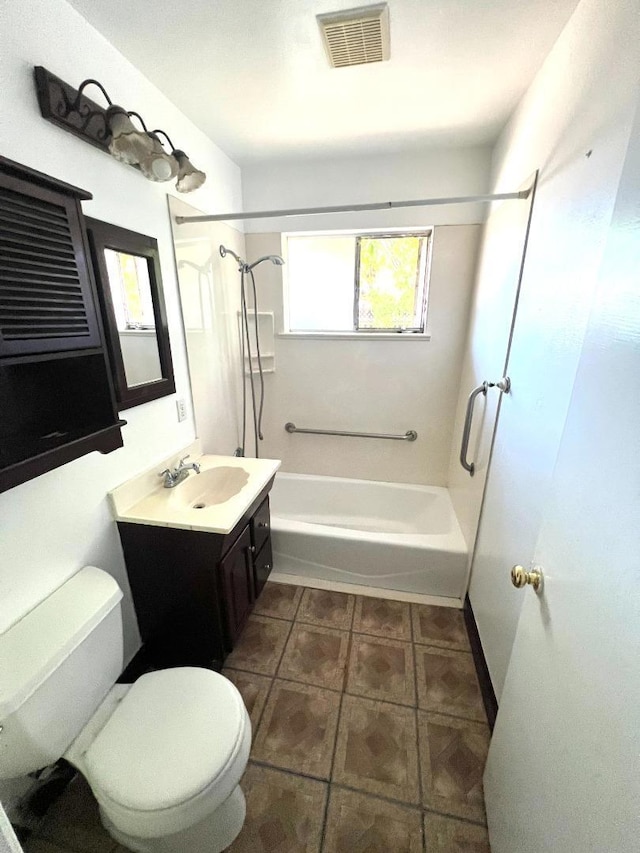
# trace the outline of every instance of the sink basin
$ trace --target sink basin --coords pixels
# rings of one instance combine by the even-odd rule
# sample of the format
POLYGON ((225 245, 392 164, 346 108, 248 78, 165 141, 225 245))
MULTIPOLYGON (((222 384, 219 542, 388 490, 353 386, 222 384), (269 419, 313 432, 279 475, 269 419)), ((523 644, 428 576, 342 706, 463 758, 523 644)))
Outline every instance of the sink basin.
POLYGON ((243 467, 220 466, 201 471, 200 475, 192 472, 189 477, 171 491, 170 500, 171 504, 178 508, 204 509, 210 506, 222 504, 239 493, 249 480, 249 474, 243 467))
POLYGON ((159 461, 156 465, 110 492, 109 496, 115 520, 124 522, 170 527, 222 534, 230 533, 263 491, 272 481, 280 465, 278 460, 203 454, 197 441, 167 459, 159 461), (201 473, 190 472, 188 477, 172 489, 163 488, 158 472, 175 465, 175 460, 188 454, 201 465, 201 473))

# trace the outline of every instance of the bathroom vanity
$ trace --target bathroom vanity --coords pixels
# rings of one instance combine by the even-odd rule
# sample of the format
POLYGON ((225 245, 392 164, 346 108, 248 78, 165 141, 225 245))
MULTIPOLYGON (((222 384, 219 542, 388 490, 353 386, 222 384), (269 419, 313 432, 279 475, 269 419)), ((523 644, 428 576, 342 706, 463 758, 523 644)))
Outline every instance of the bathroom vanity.
POLYGON ((129 678, 150 669, 189 665, 221 668, 226 656, 232 649, 272 568, 269 503, 268 494, 280 463, 276 461, 202 455, 198 460, 201 469, 170 490, 158 484, 158 471, 154 470, 112 492, 110 497, 122 544, 143 646, 125 674, 129 678), (140 497, 150 483, 154 490, 140 497))

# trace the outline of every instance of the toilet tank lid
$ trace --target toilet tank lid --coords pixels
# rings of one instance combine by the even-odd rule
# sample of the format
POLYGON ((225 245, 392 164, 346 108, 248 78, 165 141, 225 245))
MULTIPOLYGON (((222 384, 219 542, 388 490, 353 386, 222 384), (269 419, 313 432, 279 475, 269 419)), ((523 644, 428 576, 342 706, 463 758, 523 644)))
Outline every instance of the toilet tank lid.
POLYGON ((21 706, 24 702, 91 632, 122 599, 122 593, 115 579, 101 569, 90 566, 80 570, 0 636, 0 722, 21 706))

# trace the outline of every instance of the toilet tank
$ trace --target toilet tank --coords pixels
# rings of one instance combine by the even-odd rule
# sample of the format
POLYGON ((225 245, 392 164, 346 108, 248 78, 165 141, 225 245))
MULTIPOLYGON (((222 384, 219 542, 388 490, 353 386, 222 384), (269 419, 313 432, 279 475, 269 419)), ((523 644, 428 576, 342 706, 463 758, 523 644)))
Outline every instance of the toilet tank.
POLYGON ((121 673, 123 661, 121 602, 122 593, 116 581, 103 570, 86 566, 0 636, 0 780, 22 776, 54 762, 60 758, 91 717, 121 673))

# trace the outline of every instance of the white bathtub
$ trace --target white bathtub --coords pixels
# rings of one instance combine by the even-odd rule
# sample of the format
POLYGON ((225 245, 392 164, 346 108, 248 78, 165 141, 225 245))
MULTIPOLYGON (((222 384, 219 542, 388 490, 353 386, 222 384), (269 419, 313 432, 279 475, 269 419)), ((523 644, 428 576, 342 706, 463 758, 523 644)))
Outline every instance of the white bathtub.
POLYGON ((385 590, 459 599, 464 597, 467 577, 467 550, 447 489, 437 487, 376 482, 321 476, 278 473, 271 494, 271 515, 274 568, 277 573, 339 584, 353 584, 385 590))

